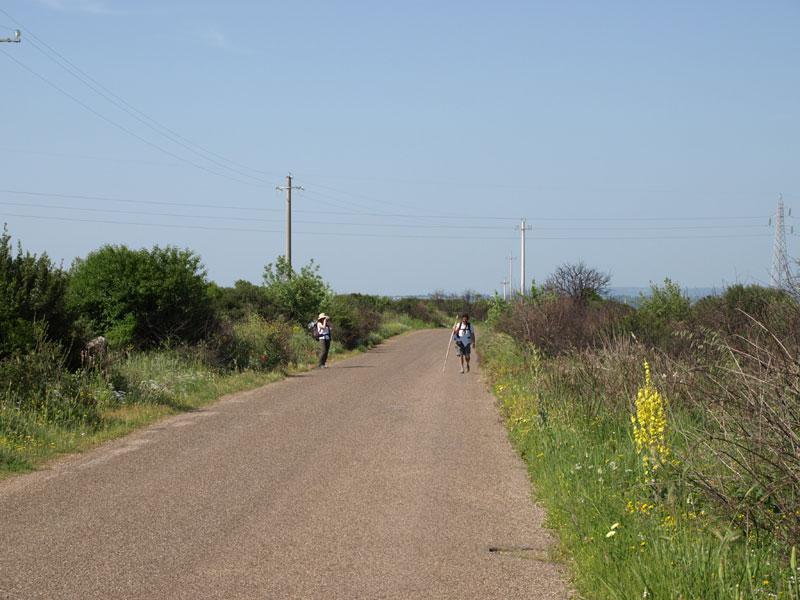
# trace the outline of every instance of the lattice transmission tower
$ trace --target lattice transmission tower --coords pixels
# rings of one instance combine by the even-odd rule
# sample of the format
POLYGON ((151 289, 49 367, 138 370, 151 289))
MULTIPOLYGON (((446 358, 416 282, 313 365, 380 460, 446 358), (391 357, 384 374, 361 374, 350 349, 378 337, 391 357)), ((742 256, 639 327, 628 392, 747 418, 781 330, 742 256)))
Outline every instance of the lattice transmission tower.
POLYGON ((789 264, 786 240, 785 209, 782 195, 780 195, 778 202, 775 218, 775 232, 772 267, 771 274, 771 283, 773 287, 781 289, 789 289, 792 278, 789 264))

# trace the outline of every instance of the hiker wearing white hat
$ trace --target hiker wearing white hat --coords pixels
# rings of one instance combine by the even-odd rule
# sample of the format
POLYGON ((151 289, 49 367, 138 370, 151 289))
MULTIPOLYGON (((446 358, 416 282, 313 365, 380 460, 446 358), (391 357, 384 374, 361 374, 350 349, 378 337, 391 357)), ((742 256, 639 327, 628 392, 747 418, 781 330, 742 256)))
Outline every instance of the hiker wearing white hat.
POLYGON ((315 327, 314 337, 319 340, 320 344, 319 356, 319 360, 318 364, 319 368, 327 368, 326 364, 331 342, 331 329, 329 316, 323 312, 319 314, 315 327))

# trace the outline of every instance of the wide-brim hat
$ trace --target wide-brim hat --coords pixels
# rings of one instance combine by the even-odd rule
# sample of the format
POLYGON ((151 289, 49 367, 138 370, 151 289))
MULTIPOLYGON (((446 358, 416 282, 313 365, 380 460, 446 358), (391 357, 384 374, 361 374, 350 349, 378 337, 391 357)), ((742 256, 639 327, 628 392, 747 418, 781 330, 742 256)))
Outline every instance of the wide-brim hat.
POLYGON ((327 319, 331 318, 326 314, 324 313, 320 313, 318 317, 318 320, 327 319))

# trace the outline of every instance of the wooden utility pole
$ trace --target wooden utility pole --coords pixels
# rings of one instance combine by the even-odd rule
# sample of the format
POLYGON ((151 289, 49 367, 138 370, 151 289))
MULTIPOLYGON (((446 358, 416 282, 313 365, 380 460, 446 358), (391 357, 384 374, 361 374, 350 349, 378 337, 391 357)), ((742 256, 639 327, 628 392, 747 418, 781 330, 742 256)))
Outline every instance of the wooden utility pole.
POLYGON ((292 190, 303 190, 302 186, 292 186, 292 174, 287 174, 287 184, 285 188, 279 186, 275 188, 280 191, 287 191, 287 197, 286 230, 286 258, 289 268, 289 276, 291 277, 293 271, 292 268, 292 263, 291 212, 292 190))

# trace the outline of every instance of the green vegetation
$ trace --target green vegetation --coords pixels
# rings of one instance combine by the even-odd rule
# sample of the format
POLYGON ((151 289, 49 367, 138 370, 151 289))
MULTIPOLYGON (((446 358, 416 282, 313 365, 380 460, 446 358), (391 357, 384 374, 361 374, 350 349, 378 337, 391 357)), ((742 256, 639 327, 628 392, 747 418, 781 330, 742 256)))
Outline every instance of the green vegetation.
POLYGON ((0 238, 0 475, 33 468, 56 455, 80 450, 176 412, 194 409, 228 393, 261 385, 294 370, 306 369, 315 362, 318 345, 307 331, 307 323, 323 310, 332 316, 334 337, 330 352, 331 360, 370 347, 391 336, 413 329, 447 323, 455 312, 473 308, 480 312, 483 301, 478 297, 393 300, 374 296, 334 294, 313 263, 291 272, 283 257, 265 267, 263 286, 241 281, 228 289, 209 282, 199 257, 192 252, 171 247, 133 250, 123 246, 105 246, 74 262, 69 272, 54 266, 46 255, 39 257, 13 249, 6 231, 0 238))
POLYGON ((271 304, 278 315, 290 321, 305 323, 310 320, 316 318, 320 308, 331 294, 331 290, 319 274, 319 267, 312 261, 307 265, 302 267, 299 273, 294 272, 284 257, 280 255, 274 264, 268 264, 264 270, 264 288, 266 300, 271 304))
POLYGON ((61 340, 66 338, 69 328, 69 323, 64 298, 67 282, 67 276, 62 269, 55 267, 46 254, 39 257, 23 252, 20 244, 15 255, 12 248, 10 236, 5 229, 0 237, 0 360, 18 352, 24 352, 33 348, 43 331, 47 331, 52 339, 61 340))
POLYGON ((105 335, 114 347, 124 347, 132 344, 138 347, 151 347, 166 341, 195 341, 203 338, 212 325, 212 305, 204 270, 198 257, 190 251, 170 247, 135 250, 122 246, 106 246, 74 262, 70 272, 67 301, 71 311, 80 317, 79 324, 83 326, 87 336, 105 335))
POLYGON ((798 453, 800 382, 798 331, 800 307, 784 293, 753 286, 734 286, 718 296, 690 304, 677 285, 668 280, 643 301, 638 311, 601 299, 542 293, 523 301, 505 302, 495 297, 489 311, 494 331, 482 342, 484 365, 503 411, 513 443, 527 463, 537 498, 547 510, 549 525, 557 531, 581 598, 669 598, 682 599, 799 598, 797 548, 800 543, 800 457, 798 453))

